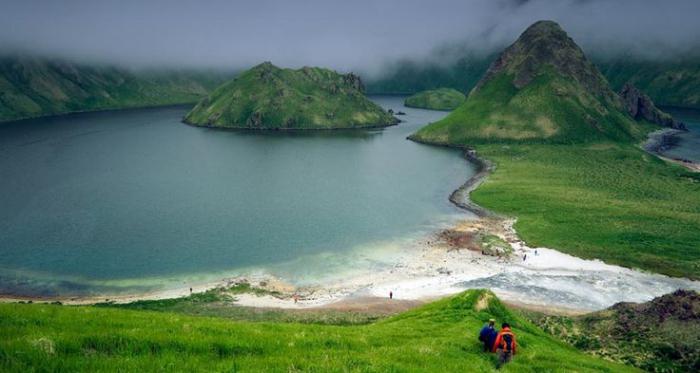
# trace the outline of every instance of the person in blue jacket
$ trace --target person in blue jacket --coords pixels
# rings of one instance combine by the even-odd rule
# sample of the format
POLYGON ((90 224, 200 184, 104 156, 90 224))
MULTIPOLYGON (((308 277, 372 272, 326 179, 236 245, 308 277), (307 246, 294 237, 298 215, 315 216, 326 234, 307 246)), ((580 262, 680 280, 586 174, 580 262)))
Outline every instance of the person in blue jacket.
POLYGON ((498 332, 495 328, 495 319, 490 319, 487 325, 482 328, 479 334, 479 339, 484 345, 484 351, 492 352, 493 345, 498 334, 498 332))

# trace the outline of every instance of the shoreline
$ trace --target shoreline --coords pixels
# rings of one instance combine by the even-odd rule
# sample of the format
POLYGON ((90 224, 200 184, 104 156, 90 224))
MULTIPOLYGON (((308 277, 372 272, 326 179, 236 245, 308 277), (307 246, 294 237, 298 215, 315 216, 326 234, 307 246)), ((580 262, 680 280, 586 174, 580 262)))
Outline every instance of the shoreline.
POLYGON ((663 153, 678 146, 679 139, 678 135, 685 132, 680 130, 667 128, 654 131, 648 134, 648 138, 641 144, 641 148, 647 152, 658 157, 663 160, 683 167, 694 172, 700 172, 700 164, 687 159, 669 157, 663 153))
POLYGON ((0 302, 58 302, 69 305, 87 305, 106 302, 129 303, 137 301, 179 298, 219 288, 229 288, 234 285, 244 283, 266 291, 264 295, 249 293, 236 294, 230 305, 266 309, 313 310, 331 309, 338 310, 352 310, 412 307, 472 288, 489 287, 506 303, 520 308, 550 312, 565 315, 581 314, 601 309, 621 301, 641 302, 680 288, 700 289, 700 282, 650 273, 608 264, 598 260, 586 260, 546 248, 531 248, 522 241, 513 227, 515 220, 502 217, 470 201, 469 193, 478 187, 495 168, 494 164, 478 157, 475 151, 464 147, 451 147, 461 149, 465 159, 476 165, 476 173, 450 195, 449 200, 455 205, 476 215, 477 219, 457 222, 400 246, 401 257, 392 259, 385 268, 318 281, 312 285, 296 287, 272 274, 263 273, 230 277, 199 284, 189 284, 170 289, 155 290, 142 293, 91 295, 87 296, 27 297, 0 295, 0 302), (481 235, 494 235, 508 243, 514 253, 508 257, 485 255, 480 246, 470 247, 473 240, 481 235), (555 282, 559 279, 570 281, 563 284, 561 289, 556 286, 538 290, 539 282, 555 282), (577 289, 572 294, 566 293, 580 282, 595 294, 586 294, 585 288, 577 289), (520 294, 518 285, 535 289, 533 294, 520 294), (623 291, 607 288, 616 286, 620 280, 628 287, 623 291), (456 243, 446 238, 445 231, 458 236, 456 243), (595 299, 588 301, 576 298, 576 292, 595 299), (389 291, 394 292, 394 300, 388 300, 389 291), (387 302, 402 303, 400 307, 387 302))

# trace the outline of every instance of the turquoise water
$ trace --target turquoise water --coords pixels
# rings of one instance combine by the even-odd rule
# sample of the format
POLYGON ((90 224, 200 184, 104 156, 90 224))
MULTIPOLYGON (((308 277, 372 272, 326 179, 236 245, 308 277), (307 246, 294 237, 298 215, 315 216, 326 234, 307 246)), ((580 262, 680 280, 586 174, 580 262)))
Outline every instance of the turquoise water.
POLYGON ((323 260, 305 262, 300 259, 370 247, 375 243, 418 234, 465 214, 449 203, 447 196, 474 172, 458 151, 413 143, 404 138, 423 125, 441 118, 445 113, 402 107, 402 97, 374 97, 383 106, 407 112, 402 124, 382 130, 369 130, 305 133, 257 133, 208 129, 186 126, 179 121, 189 108, 176 107, 80 114, 0 124, 0 293, 26 295, 77 295, 153 289, 180 284, 193 278, 215 277, 246 268, 297 262, 285 269, 290 281, 303 281, 309 263, 322 267, 323 260))
POLYGON ((700 162, 700 110, 691 109, 663 108, 677 119, 683 121, 687 126, 689 131, 679 135, 680 140, 677 146, 663 153, 669 157, 687 159, 696 162, 700 162))

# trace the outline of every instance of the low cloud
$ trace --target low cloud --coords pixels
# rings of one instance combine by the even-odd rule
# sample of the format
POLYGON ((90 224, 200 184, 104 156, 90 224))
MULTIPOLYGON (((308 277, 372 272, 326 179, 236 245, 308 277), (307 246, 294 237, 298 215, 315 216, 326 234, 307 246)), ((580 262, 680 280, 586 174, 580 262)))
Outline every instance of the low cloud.
POLYGON ((540 19, 551 19, 559 22, 589 53, 608 54, 632 54, 647 58, 671 58, 700 48, 700 23, 696 19, 700 11, 700 0, 649 1, 641 0, 439 0, 427 1, 405 0, 365 0, 343 1, 322 0, 188 1, 183 0, 125 1, 69 0, 65 1, 33 0, 3 1, 0 5, 0 51, 23 51, 89 62, 108 62, 136 68, 157 66, 242 68, 267 60, 283 66, 320 65, 343 70, 376 71, 388 61, 404 58, 429 61, 449 60, 451 55, 462 53, 490 53, 510 43, 531 23, 540 19))

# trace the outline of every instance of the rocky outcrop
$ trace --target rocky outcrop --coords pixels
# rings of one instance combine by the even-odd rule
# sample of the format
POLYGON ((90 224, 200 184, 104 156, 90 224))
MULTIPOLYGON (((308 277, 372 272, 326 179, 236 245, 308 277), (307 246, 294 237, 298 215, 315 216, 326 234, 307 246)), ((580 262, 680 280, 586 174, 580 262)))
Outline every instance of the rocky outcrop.
POLYGON ((666 127, 679 130, 687 130, 685 124, 676 120, 669 114, 664 112, 657 108, 650 98, 631 84, 625 84, 619 94, 623 101, 627 111, 635 120, 645 120, 666 127))
POLYGON ((666 372, 698 371, 700 367, 700 303, 700 294, 692 290, 678 290, 644 303, 618 303, 608 309, 572 318, 557 316, 545 316, 532 320, 546 331, 563 339, 579 349, 604 358, 636 366, 647 371, 666 372))

